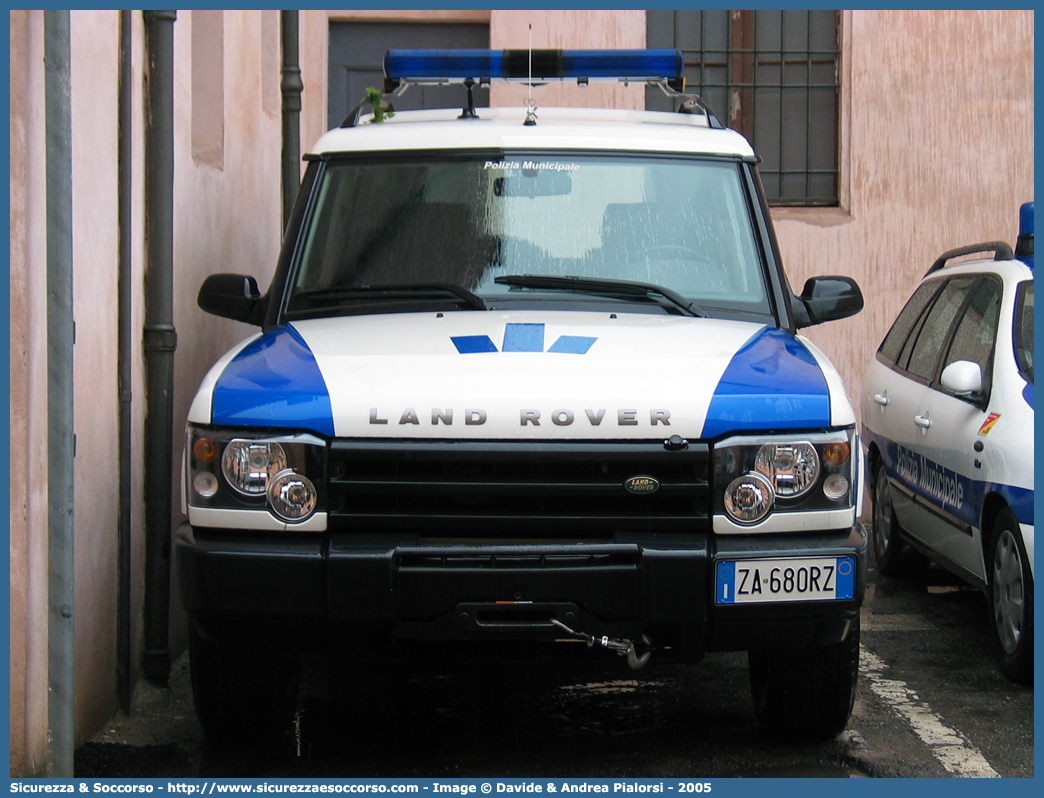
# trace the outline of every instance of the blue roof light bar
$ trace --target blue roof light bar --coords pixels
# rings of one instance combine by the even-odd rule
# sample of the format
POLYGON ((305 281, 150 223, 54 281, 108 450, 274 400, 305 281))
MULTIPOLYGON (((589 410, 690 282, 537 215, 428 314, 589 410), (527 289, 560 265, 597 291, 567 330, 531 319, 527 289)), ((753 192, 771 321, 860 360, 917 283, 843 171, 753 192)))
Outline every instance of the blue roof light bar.
POLYGON ((386 92, 407 83, 488 83, 494 81, 544 82, 554 80, 608 80, 665 83, 680 92, 684 87, 683 60, 679 49, 624 50, 465 50, 388 50, 384 60, 386 92))

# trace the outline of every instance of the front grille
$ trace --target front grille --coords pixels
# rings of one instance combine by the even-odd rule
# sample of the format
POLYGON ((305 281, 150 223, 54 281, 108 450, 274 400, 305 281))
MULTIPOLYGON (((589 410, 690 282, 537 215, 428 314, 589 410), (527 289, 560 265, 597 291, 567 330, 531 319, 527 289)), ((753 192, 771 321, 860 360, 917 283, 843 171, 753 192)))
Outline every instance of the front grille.
POLYGON ((684 451, 667 451, 661 442, 549 443, 339 440, 331 445, 328 513, 330 528, 366 531, 400 531, 448 539, 609 540, 622 531, 692 531, 708 529, 709 493, 709 452, 705 444, 692 444, 684 451), (661 485, 655 493, 637 496, 624 489, 624 482, 634 476, 653 476, 661 485))

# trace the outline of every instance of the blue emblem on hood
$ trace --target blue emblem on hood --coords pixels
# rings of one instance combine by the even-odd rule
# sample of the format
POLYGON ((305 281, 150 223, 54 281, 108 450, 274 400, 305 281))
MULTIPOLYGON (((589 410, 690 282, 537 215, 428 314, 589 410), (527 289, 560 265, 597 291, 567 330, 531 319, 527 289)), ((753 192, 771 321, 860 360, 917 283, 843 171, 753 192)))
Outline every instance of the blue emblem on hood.
MULTIPOLYGON (((495 344, 488 335, 462 336, 450 337, 460 354, 467 354, 500 352, 544 352, 544 343, 545 325, 541 323, 510 323, 506 325, 502 348, 498 350, 495 344)), ((550 353, 585 354, 598 338, 592 337, 562 335, 546 351, 550 353)))
POLYGON ((301 429, 307 429, 333 437, 334 431, 331 402, 327 387, 313 354, 298 332, 289 326, 281 326, 268 332, 244 347, 225 368, 215 384, 212 405, 212 420, 214 424, 301 429))
POLYGON ((797 338, 782 330, 766 327, 749 339, 733 358, 721 378, 710 403, 702 437, 710 438, 731 432, 750 430, 764 431, 827 427, 830 423, 830 396, 825 377, 811 353, 797 338))

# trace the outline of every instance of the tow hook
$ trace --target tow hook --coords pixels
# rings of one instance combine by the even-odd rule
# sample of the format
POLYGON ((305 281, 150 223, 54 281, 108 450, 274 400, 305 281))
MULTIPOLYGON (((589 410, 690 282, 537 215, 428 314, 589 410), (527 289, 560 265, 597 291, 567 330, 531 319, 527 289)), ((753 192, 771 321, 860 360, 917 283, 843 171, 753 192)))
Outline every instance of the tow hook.
POLYGON ((634 670, 639 670, 646 664, 652 655, 651 642, 647 636, 643 634, 640 642, 646 650, 639 655, 634 641, 614 639, 604 636, 597 638, 590 634, 572 629, 560 621, 552 618, 551 622, 572 636, 586 641, 589 648, 597 644, 626 657, 629 667, 634 670))

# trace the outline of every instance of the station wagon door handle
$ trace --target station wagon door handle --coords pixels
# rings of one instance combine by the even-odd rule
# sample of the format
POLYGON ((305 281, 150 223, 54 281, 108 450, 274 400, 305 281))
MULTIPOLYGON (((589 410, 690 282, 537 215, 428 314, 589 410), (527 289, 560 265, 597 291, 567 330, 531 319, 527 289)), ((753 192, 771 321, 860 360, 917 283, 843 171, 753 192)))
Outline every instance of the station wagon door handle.
POLYGON ((877 404, 883 407, 887 407, 889 403, 888 397, 886 392, 884 393, 878 393, 873 395, 873 401, 877 404))
POLYGON ((914 423, 925 431, 931 427, 932 423, 930 419, 927 414, 922 415, 918 415, 914 417, 914 423))

